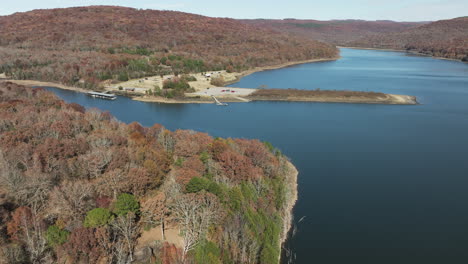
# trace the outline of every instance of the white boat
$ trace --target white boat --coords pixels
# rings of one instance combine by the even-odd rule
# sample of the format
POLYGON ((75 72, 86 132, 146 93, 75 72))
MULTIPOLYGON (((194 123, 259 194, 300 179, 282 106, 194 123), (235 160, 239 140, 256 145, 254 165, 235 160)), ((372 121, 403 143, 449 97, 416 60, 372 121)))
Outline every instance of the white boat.
POLYGON ((109 100, 113 100, 117 99, 117 96, 115 94, 109 93, 92 92, 88 92, 87 94, 92 97, 97 98, 105 99, 109 100))
POLYGON ((212 97, 215 101, 216 105, 223 106, 227 106, 228 104, 227 103, 223 103, 218 100, 213 94, 212 97))

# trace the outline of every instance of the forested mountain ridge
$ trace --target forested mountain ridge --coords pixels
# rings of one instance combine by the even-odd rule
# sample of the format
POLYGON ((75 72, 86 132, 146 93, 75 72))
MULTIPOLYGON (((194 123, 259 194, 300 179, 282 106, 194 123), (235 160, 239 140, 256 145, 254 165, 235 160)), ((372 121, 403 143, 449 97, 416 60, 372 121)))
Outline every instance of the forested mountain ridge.
POLYGON ((347 46, 367 48, 392 49, 405 50, 437 57, 441 57, 464 60, 468 60, 468 20, 467 16, 448 20, 442 20, 434 22, 405 22, 383 21, 339 20, 326 21, 289 19, 279 20, 266 20, 262 19, 254 20, 241 20, 245 23, 276 31, 309 38, 341 46, 347 46))
POLYGON ((239 71, 259 66, 268 66, 294 61, 336 57, 338 53, 337 49, 330 45, 249 25, 233 19, 223 18, 213 18, 173 11, 141 10, 123 7, 103 6, 92 6, 60 9, 37 10, 0 17, 0 70, 17 79, 33 79, 47 81, 59 81, 65 84, 94 87, 101 81, 110 79, 119 80, 173 72, 178 73, 226 69, 232 71, 239 71))
POLYGON ((125 124, 116 120, 108 113, 84 109, 81 105, 65 103, 52 93, 39 88, 33 89, 3 81, 0 89, 0 263, 192 263, 196 264, 217 263, 278 263, 282 235, 287 232, 291 208, 295 201, 297 172, 280 152, 269 144, 257 140, 213 138, 205 133, 181 130, 170 132, 160 125, 143 127, 137 123, 125 124))
POLYGON ((405 50, 424 54, 437 57, 442 57, 461 60, 468 61, 468 17, 454 18, 456 19, 438 21, 415 28, 396 33, 382 34, 371 36, 347 43, 352 46, 362 47, 405 50))
POLYGON ((366 36, 383 33, 399 32, 411 28, 417 27, 426 23, 427 22, 403 22, 387 21, 343 20, 334 20, 326 21, 312 20, 290 19, 275 20, 269 19, 256 19, 254 20, 241 20, 242 22, 260 27, 287 33, 291 33, 304 37, 337 45, 344 45, 350 41, 356 40, 366 36))

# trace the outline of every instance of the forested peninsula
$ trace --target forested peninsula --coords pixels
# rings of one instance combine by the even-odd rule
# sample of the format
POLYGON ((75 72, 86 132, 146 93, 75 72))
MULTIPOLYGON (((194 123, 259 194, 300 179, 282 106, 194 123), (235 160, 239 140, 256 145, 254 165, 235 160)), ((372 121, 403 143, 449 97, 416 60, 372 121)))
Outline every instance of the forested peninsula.
POLYGON ((52 93, 39 88, 31 88, 3 81, 0 86, 0 258, 5 263, 129 263, 278 263, 281 245, 292 221, 291 211, 297 197, 297 171, 284 155, 269 143, 256 140, 214 138, 204 133, 184 130, 170 131, 157 124, 146 128, 137 123, 125 124, 118 121, 108 113, 92 109, 88 110, 77 104, 63 102, 52 93))

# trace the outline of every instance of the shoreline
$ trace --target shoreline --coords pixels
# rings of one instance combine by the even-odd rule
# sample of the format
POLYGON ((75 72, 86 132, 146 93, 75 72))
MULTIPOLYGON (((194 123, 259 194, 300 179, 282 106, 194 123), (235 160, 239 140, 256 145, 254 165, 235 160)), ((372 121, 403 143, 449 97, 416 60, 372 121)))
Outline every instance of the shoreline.
POLYGON ((247 70, 242 72, 237 75, 238 78, 239 79, 233 82, 228 82, 223 85, 225 86, 230 85, 239 82, 240 79, 254 73, 265 71, 272 70, 280 69, 294 66, 299 65, 311 63, 326 62, 335 61, 341 59, 341 56, 338 55, 338 56, 330 58, 314 59, 300 61, 296 61, 279 64, 278 65, 266 66, 257 67, 253 69, 247 70))
POLYGON ((436 59, 452 61, 464 63, 468 63, 468 62, 465 62, 460 59, 455 59, 442 57, 432 56, 422 53, 417 52, 413 52, 402 49, 388 49, 378 48, 358 47, 351 47, 339 46, 335 46, 338 48, 343 48, 361 50, 370 50, 383 51, 400 52, 412 55, 416 55, 420 56, 425 57, 436 59))
MULTIPOLYGON (((340 103, 363 104, 374 104, 397 105, 415 105, 419 104, 416 97, 407 95, 386 94, 387 98, 371 100, 366 98, 353 97, 349 98, 343 98, 305 97, 285 97, 281 98, 275 97, 267 97, 243 96, 218 96, 217 98, 223 102, 230 103, 243 103, 259 101, 276 102, 300 102, 323 103, 340 103)), ((135 96, 128 95, 132 100, 151 103, 176 104, 213 104, 214 102, 212 98, 208 96, 194 97, 187 97, 183 99, 171 99, 159 97, 135 96)), ((88 91, 81 88, 73 87, 55 83, 31 80, 17 80, 5 79, 5 81, 27 86, 38 86, 55 87, 61 89, 84 93, 90 92, 88 91)), ((244 88, 235 88, 239 90, 244 88)))
MULTIPOLYGON (((299 61, 294 61, 275 65, 255 67, 255 68, 241 72, 236 74, 236 79, 232 81, 226 82, 223 85, 223 87, 236 83, 242 78, 257 72, 280 69, 297 65, 305 64, 309 63, 322 62, 335 61, 341 58, 341 56, 330 58, 314 59, 299 61)), ((92 91, 81 88, 72 86, 59 83, 35 80, 19 80, 8 78, 6 78, 1 81, 9 81, 18 84, 28 86, 40 86, 53 87, 68 90, 84 93, 92 91)), ((183 101, 179 100, 169 99, 153 98, 149 98, 145 96, 128 96, 134 100, 147 102, 151 102, 166 103, 175 103, 179 102, 184 103, 183 101)), ((197 99, 193 101, 197 104, 197 99)))
POLYGON ((246 98, 252 101, 267 101, 274 102, 272 101, 283 102, 304 102, 327 103, 338 103, 361 104, 371 104, 394 105, 417 105, 419 104, 415 96, 406 95, 388 94, 384 94, 387 96, 384 98, 377 98, 373 99, 360 97, 338 98, 332 97, 326 98, 328 97, 291 97, 279 98, 275 97, 267 98, 259 98, 254 96, 246 98))
POLYGON ((29 86, 33 86, 52 87, 67 90, 84 93, 88 93, 92 90, 87 90, 77 87, 69 86, 58 83, 49 82, 33 80, 20 80, 10 79, 8 78, 2 81, 4 81, 11 82, 20 85, 29 86))
MULTIPOLYGON (((172 104, 212 104, 214 103, 213 99, 207 97, 199 98, 194 98, 188 97, 185 99, 170 99, 159 97, 153 97, 149 98, 145 97, 135 97, 131 99, 133 100, 143 102, 155 103, 172 104)), ((250 102, 231 97, 225 98, 221 97, 217 97, 217 98, 222 100, 222 102, 235 103, 241 103, 250 102)))
MULTIPOLYGON (((289 102, 307 102, 330 103, 351 103, 368 104, 409 105, 414 105, 418 104, 416 97, 407 95, 399 95, 387 94, 386 98, 371 100, 373 99, 354 97, 349 98, 319 97, 296 97, 292 96, 276 97, 257 97, 254 95, 237 95, 227 96, 216 95, 217 98, 223 102, 230 103, 244 103, 254 101, 289 102)), ((213 104, 214 102, 211 96, 197 95, 199 96, 187 96, 181 99, 171 99, 167 98, 142 95, 135 95, 130 94, 126 95, 120 95, 130 97, 132 100, 151 103, 178 104, 213 104)), ((257 72, 280 69, 308 63, 313 63, 335 61, 342 57, 339 56, 331 58, 313 59, 309 60, 288 62, 276 65, 259 67, 238 73, 235 80, 223 84, 223 87, 237 82, 242 78, 257 72)), ((91 90, 86 90, 82 88, 70 86, 58 83, 48 82, 33 80, 20 80, 6 79, 3 81, 9 81, 17 84, 29 86, 38 86, 55 87, 61 89, 84 93, 87 93, 91 90)), ((249 88, 230 88, 241 90, 249 88)), ((252 91, 257 89, 248 89, 252 91)))
POLYGON ((283 211, 282 210, 283 228, 282 233, 279 238, 280 254, 278 262, 279 263, 283 254, 283 245, 287 240, 289 234, 293 227, 293 223, 294 217, 293 210, 295 206, 298 199, 298 175, 299 173, 296 167, 290 161, 286 161, 286 166, 287 170, 285 179, 288 184, 287 187, 289 187, 288 193, 286 195, 287 199, 286 200, 286 204, 283 211))

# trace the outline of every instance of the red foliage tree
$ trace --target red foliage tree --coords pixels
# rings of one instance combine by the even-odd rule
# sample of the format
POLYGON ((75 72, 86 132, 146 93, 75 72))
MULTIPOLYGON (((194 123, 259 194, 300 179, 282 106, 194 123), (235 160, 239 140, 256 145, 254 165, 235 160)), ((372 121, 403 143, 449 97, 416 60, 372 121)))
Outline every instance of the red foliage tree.
POLYGON ((226 176, 232 180, 238 182, 244 180, 258 179, 263 176, 262 169, 254 167, 250 159, 234 151, 228 150, 218 155, 218 159, 221 166, 226 176))
POLYGON ((92 228, 87 228, 81 227, 74 230, 70 235, 67 242, 63 246, 64 249, 71 258, 74 263, 84 262, 85 263, 98 263, 99 258, 105 255, 105 253, 103 249, 95 235, 96 229, 92 228))

